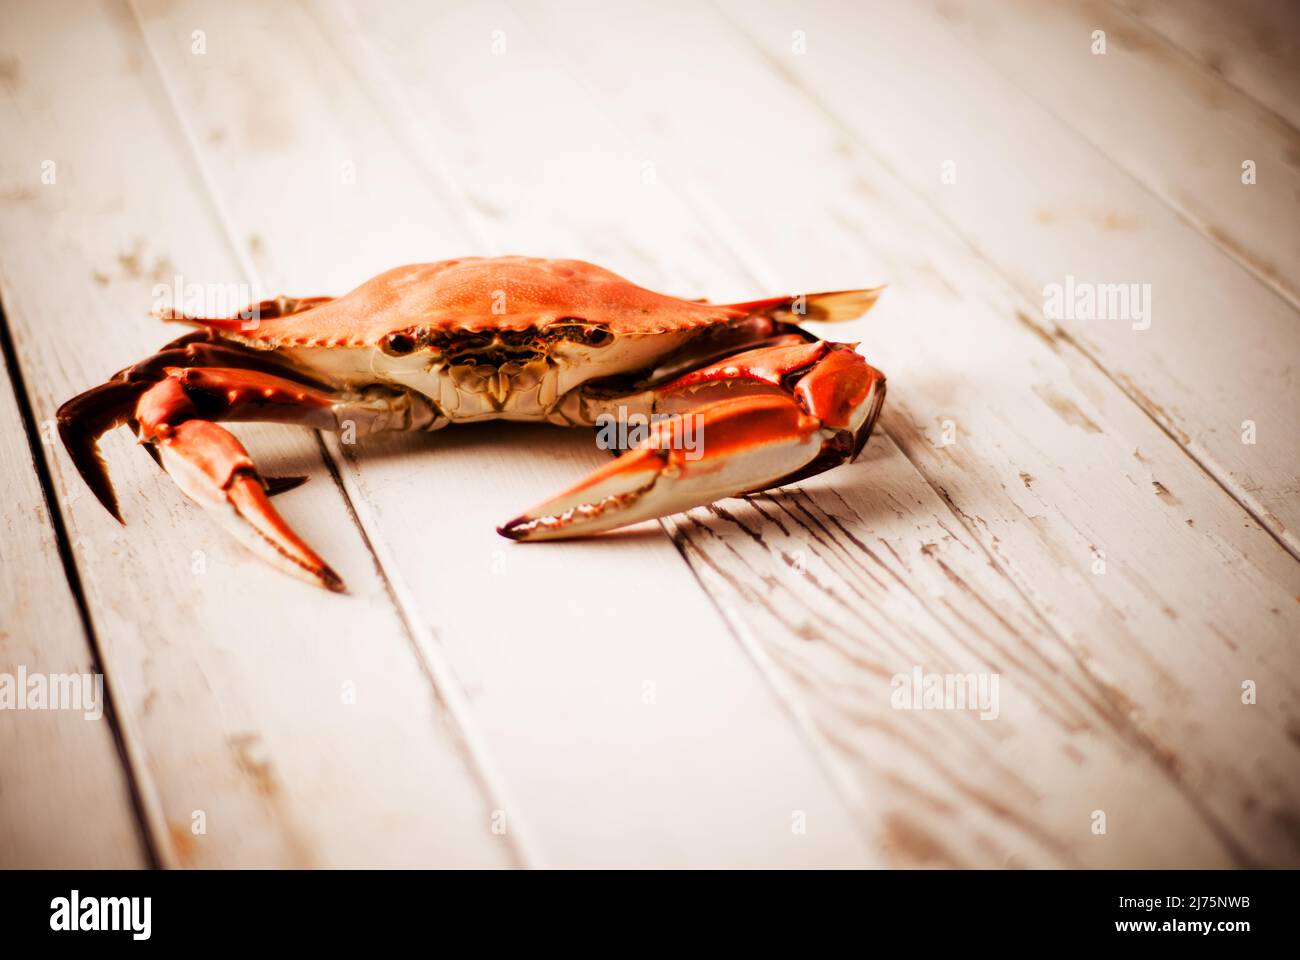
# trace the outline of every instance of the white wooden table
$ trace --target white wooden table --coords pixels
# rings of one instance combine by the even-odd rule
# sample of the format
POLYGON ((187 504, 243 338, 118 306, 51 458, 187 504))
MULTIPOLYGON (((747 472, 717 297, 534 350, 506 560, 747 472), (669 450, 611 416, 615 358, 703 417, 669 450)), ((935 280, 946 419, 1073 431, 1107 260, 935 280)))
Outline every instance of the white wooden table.
POLYGON ((1300 216, 1300 14, 1287 0, 1087 3, 721 2, 303 3, 3 0, 0 9, 0 286, 6 325, 6 382, 0 392, 0 675, 103 672, 112 710, 98 721, 72 711, 0 710, 0 866, 693 865, 1239 866, 1300 864, 1300 216), (128 524, 119 527, 86 491, 51 430, 57 405, 174 336, 146 316, 160 283, 245 284, 259 295, 341 293, 379 270, 406 262, 505 252, 590 259, 656 290, 715 298, 890 283, 874 313, 826 335, 854 341, 890 381, 882 423, 859 462, 781 491, 692 511, 624 537, 529 547, 500 540, 493 527, 605 459, 588 433, 492 424, 351 447, 291 427, 235 427, 267 472, 312 478, 276 503, 352 587, 339 597, 283 577, 242 551, 118 431, 104 442, 128 524), (914 672, 999 677, 998 718, 952 709, 896 710, 894 677, 914 672), (1151 320, 1052 318, 1045 287, 1076 282, 1149 284, 1151 320))

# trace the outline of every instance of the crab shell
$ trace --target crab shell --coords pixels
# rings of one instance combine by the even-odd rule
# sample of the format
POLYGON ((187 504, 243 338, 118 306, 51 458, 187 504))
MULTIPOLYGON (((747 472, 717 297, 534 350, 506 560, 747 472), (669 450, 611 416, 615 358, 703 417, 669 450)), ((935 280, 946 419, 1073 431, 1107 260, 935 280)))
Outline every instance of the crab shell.
POLYGON ((617 336, 641 336, 673 333, 735 320, 752 312, 747 305, 719 305, 679 299, 642 288, 603 268, 581 261, 515 257, 454 259, 399 267, 377 275, 345 295, 301 313, 261 321, 250 330, 241 317, 226 322, 202 321, 207 325, 237 331, 251 343, 272 347, 315 346, 363 348, 425 343, 452 332, 540 332, 556 324, 591 323, 617 336))
MULTIPOLYGON (((282 312, 283 300, 251 316, 217 319, 171 318, 208 327, 253 348, 273 349, 334 384, 354 387, 375 382, 398 384, 430 398, 450 423, 499 418, 571 424, 588 422, 571 398, 566 410, 555 405, 586 381, 651 369, 687 345, 696 344, 695 355, 715 353, 729 343, 753 338, 756 332, 772 332, 772 319, 793 301, 787 297, 725 305, 679 299, 644 289, 605 269, 583 261, 516 257, 455 259, 400 267, 376 276, 345 295, 296 312, 282 312)), ((860 291, 814 297, 805 318, 831 320, 858 314, 868 305, 860 291)))

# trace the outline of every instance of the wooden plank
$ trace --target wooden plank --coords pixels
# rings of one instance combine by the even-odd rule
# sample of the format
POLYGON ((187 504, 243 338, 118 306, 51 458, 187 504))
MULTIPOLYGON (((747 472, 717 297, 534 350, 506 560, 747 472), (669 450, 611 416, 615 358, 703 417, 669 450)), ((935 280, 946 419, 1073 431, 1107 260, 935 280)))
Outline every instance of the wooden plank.
POLYGON ((1294 128, 1300 129, 1300 105, 1294 93, 1300 86, 1300 11, 1292 0, 1251 0, 1246 4, 1225 4, 1209 0, 1180 0, 1176 4, 1145 0, 1113 0, 1139 20, 1158 31, 1192 57, 1285 119, 1294 128))
MULTIPOLYGON (((514 80, 522 102, 491 120, 528 141, 528 116, 554 123, 543 102, 564 102, 568 120, 602 145, 614 138, 607 127, 571 115, 576 96, 542 87, 543 64, 562 64, 587 84, 670 190, 689 197, 703 217, 674 231, 706 263, 715 255, 696 239, 704 227, 731 246, 765 287, 788 290, 834 288, 888 276, 897 287, 863 324, 826 330, 862 341, 892 380, 884 428, 929 483, 890 468, 881 448, 846 488, 829 473, 811 494, 840 490, 827 522, 805 506, 756 503, 734 521, 788 555, 814 535, 842 552, 846 586, 860 590, 880 538, 905 558, 900 580, 925 583, 965 625, 932 637, 920 617, 885 618, 880 610, 830 633, 861 659, 857 669, 806 670, 816 660, 788 634, 802 623, 786 602, 787 630, 758 628, 791 672, 831 740, 850 757, 880 813, 914 814, 917 797, 898 789, 918 782, 885 772, 911 730, 879 702, 842 700, 843 679, 890 657, 875 645, 892 640, 915 656, 997 641, 1007 684, 1048 691, 1041 700, 1090 719, 1035 717, 1031 730, 997 728, 997 751, 1038 801, 979 779, 984 757, 952 729, 917 738, 953 762, 937 789, 919 796, 961 796, 977 782, 984 789, 938 834, 946 845, 963 833, 970 807, 1015 810, 1020 844, 1035 826, 1068 852, 1011 847, 1005 834, 975 862, 1016 855, 1033 864, 1071 856, 1093 863, 1211 862, 1225 853, 1190 847, 1212 832, 1234 861, 1294 863, 1300 855, 1289 823, 1300 786, 1291 761, 1295 723, 1286 680, 1266 704, 1241 705, 1241 682, 1295 674, 1298 570, 1292 559, 1069 342, 1041 338, 1027 304, 867 151, 787 84, 711 10, 646 4, 626 6, 619 30, 611 34, 593 9, 557 3, 525 7, 528 23, 547 39, 527 83, 514 80), (1117 797, 1158 801, 1163 810, 1121 849, 1069 833, 1071 811, 1055 809, 1064 794, 1102 810, 1117 797), (1006 572, 1046 623, 1046 631, 969 562, 959 576, 1016 626, 998 625, 962 606, 961 589, 939 564, 928 579, 926 539, 951 546, 944 565, 970 542, 979 560, 1006 572), (1117 739, 1140 746, 1203 818, 1204 826, 1189 826, 1167 794, 1127 778, 1140 768, 1105 732, 1113 723, 1117 739), (953 507, 957 518, 939 516, 911 537, 901 530, 929 512, 929 487, 953 507), (1060 761, 1079 746, 1081 728, 1095 736, 1079 769, 1060 761), (764 513, 787 524, 774 531, 764 513), (956 442, 943 443, 947 421, 956 442), (1039 676, 1042 655, 1054 665, 1039 676)), ((400 78, 415 99, 428 98, 432 84, 417 79, 437 66, 485 82, 453 49, 470 49, 474 31, 425 30, 400 20, 386 31, 385 59, 398 57, 401 34, 445 38, 400 78)), ((787 581, 768 565, 751 562, 755 576, 717 575, 741 581, 741 619, 752 620, 765 591, 745 585, 787 581)), ((461 165, 486 207, 505 173, 480 156, 461 165)), ((823 596, 814 608, 826 619, 838 618, 823 596)), ((927 808, 925 823, 943 822, 944 811, 927 808)))
MULTIPOLYGON (((0 868, 135 868, 147 865, 150 858, 132 801, 129 778, 113 734, 105 695, 92 678, 100 672, 63 566, 14 388, 13 372, 5 364, 0 390, 0 485, 6 493, 0 504, 0 681, 6 688, 0 713, 0 868), (58 675, 90 676, 89 685, 80 689, 91 698, 56 709, 24 709, 33 701, 18 692, 20 678, 38 677, 41 684, 58 675)), ((8 283, 0 272, 0 299, 4 299, 8 283)))
MULTIPOLYGON (((280 500, 289 520, 312 530, 354 591, 337 597, 270 572, 206 519, 123 435, 103 444, 122 496, 128 526, 119 528, 90 495, 60 450, 45 449, 77 559, 153 838, 164 864, 203 866, 492 865, 516 861, 510 837, 492 833, 492 809, 432 688, 374 560, 310 434, 288 429, 238 429, 255 452, 290 473, 309 474, 314 482, 280 500)), ((7 134, 0 160, 0 250, 6 307, 35 418, 47 422, 60 402, 157 347, 168 335, 146 316, 158 284, 187 279, 236 284, 246 281, 206 206, 129 12, 108 6, 29 4, 8 8, 2 53, 12 68, 0 97, 0 121, 7 134)), ((99 825, 98 807, 87 804, 86 822, 99 825)))
POLYGON ((862 4, 849 15, 833 4, 726 5, 737 29, 745 30, 811 99, 841 123, 847 137, 868 148, 959 229, 969 244, 1007 276, 1042 318, 1049 284, 1064 291, 1070 277, 1089 284, 1136 283, 1149 295, 1149 327, 1140 319, 1060 319, 1038 324, 1047 336, 1065 335, 1083 349, 1295 554, 1300 554, 1300 497, 1296 497, 1300 436, 1292 427, 1293 411, 1300 406, 1300 386, 1289 370, 1300 336, 1294 309, 1091 146, 940 28, 941 17, 916 6, 862 4), (791 56, 791 32, 797 28, 816 38, 815 55, 791 56), (956 182, 943 182, 950 168, 956 182))
POLYGON ((1293 305, 1300 304, 1300 160, 1300 131, 1119 9, 1093 3, 1042 4, 1027 0, 996 6, 963 0, 934 0, 942 21, 974 51, 1063 121, 1293 305), (1104 31, 1105 54, 1094 53, 1093 31, 1104 31))
MULTIPOLYGON (((1030 863, 1229 862, 1238 841, 1220 841, 1197 808, 1144 751, 1149 733, 1116 706, 1111 689, 1076 662, 1075 636, 1063 645, 997 572, 975 538, 888 438, 881 438, 866 461, 803 485, 800 494, 724 505, 673 525, 680 544, 736 628, 754 639, 775 669, 774 684, 787 691, 863 797, 859 813, 886 855, 895 862, 1030 863), (938 669, 968 670, 997 662, 1024 692, 1012 716, 986 727, 935 714, 898 716, 882 695, 891 676, 918 658, 938 669), (1095 844, 1078 803, 1101 789, 1131 829, 1122 844, 1095 844), (1033 756, 1011 772, 1003 757, 1033 756), (945 805, 936 798, 957 794, 965 802, 945 805)), ((730 49, 722 23, 703 14, 632 7, 613 33, 636 44, 609 43, 609 27, 593 8, 529 7, 525 24, 499 6, 477 5, 471 10, 365 10, 335 29, 337 54, 347 60, 355 38, 369 39, 374 51, 357 69, 424 166, 464 191, 491 243, 549 250, 548 244, 666 280, 672 290, 740 297, 762 290, 854 285, 887 275, 928 291, 924 306, 959 324, 950 291, 916 265, 863 250, 856 233, 872 213, 853 203, 848 231, 835 225, 846 186, 842 163, 828 152, 745 151, 739 164, 734 144, 760 143, 767 127, 772 82, 730 49), (792 189, 811 170, 831 173, 825 195, 792 189), (481 149, 507 133, 528 151, 481 149), (761 92, 745 110, 729 94, 737 88, 761 92), (719 211, 700 222, 681 202, 683 194, 696 210, 719 211), (603 116, 589 101, 612 89, 603 116), (492 53, 493 31, 504 34, 506 53, 492 53), (584 90, 569 74, 600 78, 584 90), (680 66, 718 61, 712 73, 680 66), (703 180, 695 166, 711 163, 703 180)), ((1241 514, 1112 387, 1110 395, 1183 476, 1230 510, 1223 524, 1233 536, 1241 514)), ((948 404, 952 389, 918 374, 934 352, 902 359, 901 340, 884 358, 902 370, 926 403, 948 404)), ((1033 335, 1011 323, 1010 344, 1041 358, 1045 376, 1060 362, 1033 335)), ((1106 487, 1138 510, 1160 505, 1118 475, 1106 487)), ((1059 436, 1060 416, 1043 404, 1033 432, 1059 436)), ((1007 509, 1006 495, 995 482, 975 502, 1007 509)), ((889 325, 886 317, 872 317, 858 332, 889 325)), ((1258 529, 1257 539, 1294 566, 1258 529)), ((852 337, 855 331, 836 326, 827 334, 852 337)), ((979 290, 991 285, 975 271, 979 290)))
MULTIPOLYGON (((376 438, 355 448, 332 445, 361 520, 393 577, 394 589, 430 651, 445 658, 516 802, 505 815, 528 820, 539 862, 557 865, 745 865, 874 863, 827 775, 670 542, 657 527, 602 541, 512 548, 492 527, 605 460, 586 433, 497 425, 444 431, 432 437, 376 438)), ((182 4, 141 5, 145 28, 238 246, 246 249, 270 288, 338 292, 385 266, 485 250, 460 224, 463 197, 428 187, 311 19, 296 7, 232 3, 217 9, 182 4), (208 31, 208 54, 192 58, 189 37, 198 22, 208 31)), ((320 525, 307 521, 299 528, 314 538, 320 525)))

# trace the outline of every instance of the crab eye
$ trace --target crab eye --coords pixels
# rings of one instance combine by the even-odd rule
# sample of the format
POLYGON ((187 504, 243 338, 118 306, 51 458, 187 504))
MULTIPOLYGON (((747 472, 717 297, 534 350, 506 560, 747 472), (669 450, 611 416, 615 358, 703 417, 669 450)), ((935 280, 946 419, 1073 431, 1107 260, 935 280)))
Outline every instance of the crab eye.
POLYGON ((396 332, 388 335, 381 341, 381 349, 386 353, 393 356, 403 356, 412 352, 415 348, 415 340, 410 334, 403 332, 396 332))
POLYGON ((601 347, 609 344, 614 338, 613 334, 607 329, 599 327, 593 327, 585 331, 584 338, 585 342, 593 346, 601 347))

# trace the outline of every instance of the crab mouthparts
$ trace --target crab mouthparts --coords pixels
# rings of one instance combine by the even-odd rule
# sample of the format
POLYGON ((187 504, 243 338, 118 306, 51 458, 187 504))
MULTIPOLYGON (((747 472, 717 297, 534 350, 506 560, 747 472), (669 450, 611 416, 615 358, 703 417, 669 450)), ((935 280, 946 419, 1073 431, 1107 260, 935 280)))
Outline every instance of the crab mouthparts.
POLYGON ((448 366, 449 375, 457 388, 475 394, 484 394, 490 397, 499 405, 506 403, 514 391, 529 389, 539 384, 547 373, 548 365, 545 358, 533 354, 525 358, 502 360, 498 363, 490 362, 488 358, 476 359, 471 358, 448 366))

